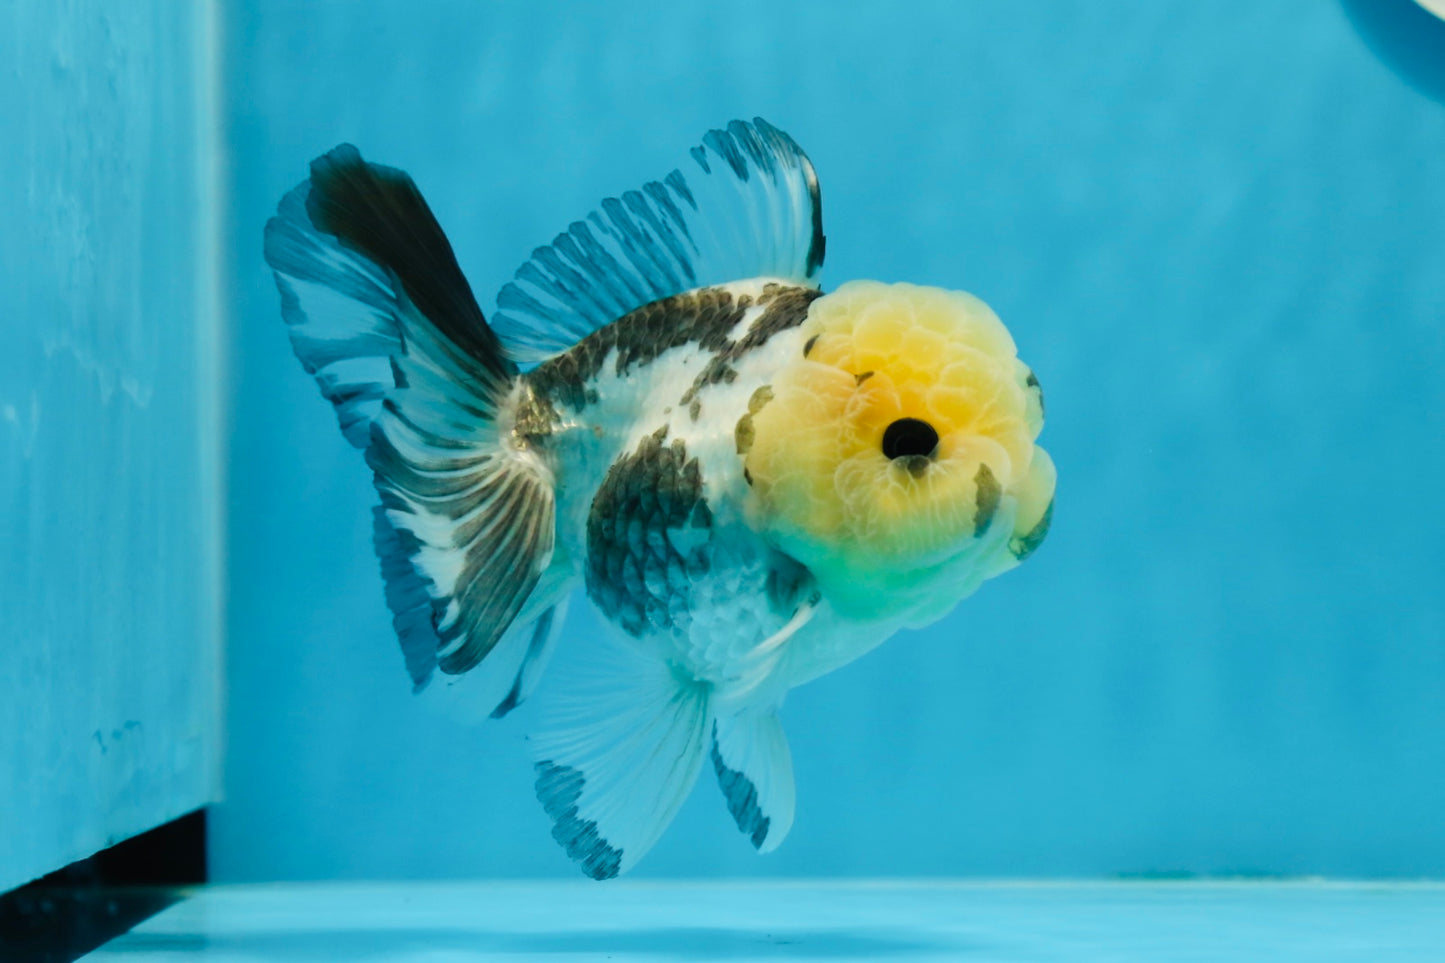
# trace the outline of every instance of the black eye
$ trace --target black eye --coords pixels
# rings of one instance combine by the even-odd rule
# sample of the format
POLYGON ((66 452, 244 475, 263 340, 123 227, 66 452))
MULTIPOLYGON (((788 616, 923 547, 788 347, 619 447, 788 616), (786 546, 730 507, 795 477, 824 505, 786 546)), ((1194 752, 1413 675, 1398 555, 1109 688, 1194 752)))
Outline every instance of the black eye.
POLYGON ((932 457, 937 447, 940 438, 935 429, 927 422, 911 418, 902 418, 891 423, 885 431, 882 441, 882 451, 890 460, 910 456, 932 457))

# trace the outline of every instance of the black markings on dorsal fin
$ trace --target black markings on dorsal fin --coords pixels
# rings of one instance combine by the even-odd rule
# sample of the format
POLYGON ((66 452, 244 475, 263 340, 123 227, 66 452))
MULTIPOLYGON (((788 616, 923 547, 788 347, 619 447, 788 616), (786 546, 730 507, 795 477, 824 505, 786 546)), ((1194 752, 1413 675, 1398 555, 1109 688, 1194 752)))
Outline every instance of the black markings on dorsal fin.
POLYGON ((775 278, 800 285, 815 285, 825 248, 818 180, 810 162, 791 137, 757 117, 750 123, 735 121, 724 130, 709 131, 683 170, 601 203, 600 209, 574 222, 548 246, 538 248, 498 295, 493 322, 515 360, 541 361, 564 352, 590 334, 643 305, 693 289, 757 277, 775 278))

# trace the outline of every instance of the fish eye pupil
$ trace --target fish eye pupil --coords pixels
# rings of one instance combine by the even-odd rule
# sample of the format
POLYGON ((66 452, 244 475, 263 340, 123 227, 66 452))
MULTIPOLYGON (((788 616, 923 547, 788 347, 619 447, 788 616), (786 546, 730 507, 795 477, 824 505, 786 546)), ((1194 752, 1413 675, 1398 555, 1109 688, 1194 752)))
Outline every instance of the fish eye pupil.
POLYGON ((911 456, 933 457, 939 441, 939 434, 928 422, 912 418, 901 418, 891 423, 884 432, 882 443, 883 452, 890 460, 911 456))

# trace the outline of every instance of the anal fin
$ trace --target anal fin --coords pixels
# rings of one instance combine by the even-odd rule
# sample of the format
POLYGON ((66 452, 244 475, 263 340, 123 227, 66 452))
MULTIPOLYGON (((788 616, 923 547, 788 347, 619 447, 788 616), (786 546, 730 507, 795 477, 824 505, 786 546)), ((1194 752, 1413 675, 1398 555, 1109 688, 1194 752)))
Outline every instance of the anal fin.
POLYGON ((730 813, 739 828, 759 852, 770 852, 779 846, 792 826, 795 810, 795 788, 790 751, 778 716, 773 709, 757 709, 716 719, 713 726, 711 760, 730 813))
POLYGON ((693 787, 701 769, 710 718, 706 685, 678 677, 666 663, 610 638, 596 639, 589 663, 555 689, 545 730, 533 739, 537 795, 553 825, 552 836, 588 876, 609 879, 631 868, 657 841, 693 787))

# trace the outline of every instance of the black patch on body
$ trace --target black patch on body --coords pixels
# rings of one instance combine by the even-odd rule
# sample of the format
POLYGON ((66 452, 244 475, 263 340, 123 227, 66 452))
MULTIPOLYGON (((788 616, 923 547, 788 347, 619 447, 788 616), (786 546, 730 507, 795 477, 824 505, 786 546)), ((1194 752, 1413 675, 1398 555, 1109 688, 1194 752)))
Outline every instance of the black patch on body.
POLYGON ((666 427, 643 439, 635 451, 613 463, 594 497, 587 523, 587 557, 585 577, 588 594, 604 615, 634 637, 661 631, 685 631, 690 624, 691 583, 710 571, 708 548, 713 518, 703 496, 703 480, 697 459, 689 459, 681 439, 665 446, 666 427), (697 544, 682 555, 670 536, 674 533, 697 544))
POLYGON ((695 342, 708 351, 718 352, 729 344, 727 335, 751 305, 750 297, 737 298, 721 288, 706 288, 646 304, 584 338, 570 350, 544 362, 526 376, 539 395, 578 411, 597 398, 588 396, 587 384, 599 374, 608 356, 616 350, 615 371, 620 377, 636 366, 649 364, 665 351, 695 342))
POLYGON ((535 791, 546 813, 553 821, 552 837, 559 843, 570 858, 577 862, 588 876, 598 880, 612 879, 618 875, 623 851, 612 846, 599 834, 596 821, 580 819, 577 805, 586 782, 583 774, 573 767, 542 761, 535 764, 536 774, 535 791))
POLYGON ((976 491, 976 508, 973 520, 975 537, 981 537, 986 532, 994 517, 1001 499, 1001 487, 991 470, 985 463, 981 463, 975 477, 976 491))
POLYGON ((355 147, 344 143, 311 163, 311 187, 305 203, 308 216, 317 230, 335 237, 345 247, 365 257, 394 275, 412 304, 455 345, 480 364, 501 388, 517 373, 514 365, 505 357, 499 340, 487 325, 445 235, 412 179, 401 170, 365 162, 355 147))
POLYGON ((1038 396, 1040 407, 1041 416, 1046 417, 1046 409, 1041 385, 1036 375, 1030 370, 1026 382, 1026 386, 1035 390, 1038 396))
POLYGON ((699 392, 710 384, 733 381, 738 375, 733 363, 749 351, 761 346, 778 333, 801 324, 812 301, 822 294, 816 289, 768 283, 757 300, 748 295, 736 296, 720 287, 706 288, 652 302, 589 335, 568 351, 544 362, 524 377, 539 397, 577 411, 600 400, 589 385, 615 350, 615 373, 621 376, 637 366, 649 364, 666 351, 693 343, 714 355, 679 401, 695 422, 701 415, 699 392), (744 336, 734 343, 728 336, 754 303, 766 307, 744 336))
POLYGON ((765 344, 776 334, 801 325, 806 318, 811 303, 823 293, 817 289, 768 284, 757 303, 767 307, 741 339, 735 342, 728 341, 696 379, 680 401, 685 404, 692 402, 704 388, 720 382, 730 383, 738 376, 734 365, 741 357, 765 344))
POLYGON ((1033 554, 1043 542, 1050 528, 1054 504, 1052 498, 1040 519, 1030 531, 1022 536, 1018 536, 1010 540, 1009 549, 1020 562, 1033 554))
POLYGON ((755 428, 753 422, 753 416, 750 412, 742 416, 736 424, 734 432, 735 447, 737 454, 742 455, 748 454, 755 439, 755 428))
POLYGON ((711 759, 729 811, 739 828, 756 848, 760 848, 767 837, 771 820, 763 814, 758 803, 756 787, 742 772, 729 768, 724 761, 717 744, 715 722, 714 726, 711 759))

